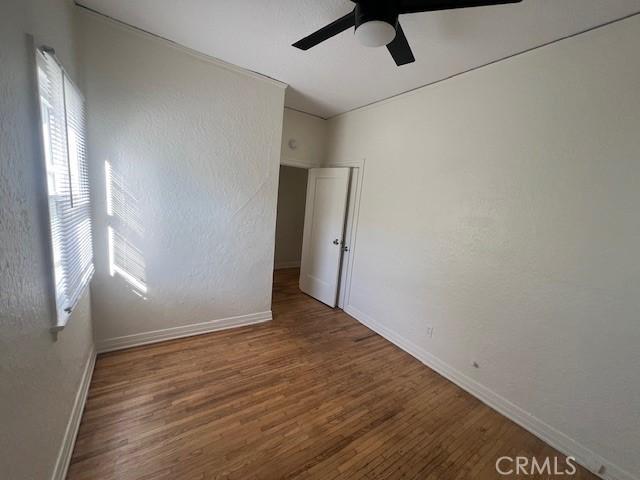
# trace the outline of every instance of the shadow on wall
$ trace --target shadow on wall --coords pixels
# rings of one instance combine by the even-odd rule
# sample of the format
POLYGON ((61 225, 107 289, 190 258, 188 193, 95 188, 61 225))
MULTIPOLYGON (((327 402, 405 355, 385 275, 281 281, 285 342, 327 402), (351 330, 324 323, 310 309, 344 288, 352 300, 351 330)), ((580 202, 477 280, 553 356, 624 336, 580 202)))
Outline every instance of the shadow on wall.
POLYGON ((115 278, 116 274, 125 281, 137 295, 146 300, 148 288, 146 282, 145 261, 143 253, 139 247, 142 243, 144 232, 141 212, 136 198, 129 190, 123 175, 112 167, 110 161, 105 161, 106 201, 106 207, 108 220, 107 233, 109 268, 110 275, 115 278))

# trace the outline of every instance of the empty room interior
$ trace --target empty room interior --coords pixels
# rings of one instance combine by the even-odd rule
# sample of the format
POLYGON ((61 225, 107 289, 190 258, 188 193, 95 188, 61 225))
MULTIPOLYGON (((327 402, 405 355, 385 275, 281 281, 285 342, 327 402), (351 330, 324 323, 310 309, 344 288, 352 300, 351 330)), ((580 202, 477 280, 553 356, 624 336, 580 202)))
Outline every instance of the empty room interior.
POLYGON ((640 480, 640 0, 209 0, 0 0, 0 480, 406 479, 427 480, 571 479, 640 480))

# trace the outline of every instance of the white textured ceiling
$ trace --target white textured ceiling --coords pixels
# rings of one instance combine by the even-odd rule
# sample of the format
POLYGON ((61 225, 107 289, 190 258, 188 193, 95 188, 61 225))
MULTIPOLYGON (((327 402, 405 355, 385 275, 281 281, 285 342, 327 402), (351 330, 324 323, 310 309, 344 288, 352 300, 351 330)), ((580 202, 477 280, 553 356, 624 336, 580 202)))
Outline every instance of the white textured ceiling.
POLYGON ((359 45, 349 30, 305 52, 291 47, 292 43, 350 11, 354 4, 347 0, 81 0, 80 4, 203 53, 280 80, 290 85, 287 95, 287 106, 324 117, 329 117, 459 73, 593 27, 639 12, 640 0, 525 0, 519 4, 440 12, 403 15, 400 20, 416 57, 415 63, 398 68, 384 47, 371 49, 359 45))

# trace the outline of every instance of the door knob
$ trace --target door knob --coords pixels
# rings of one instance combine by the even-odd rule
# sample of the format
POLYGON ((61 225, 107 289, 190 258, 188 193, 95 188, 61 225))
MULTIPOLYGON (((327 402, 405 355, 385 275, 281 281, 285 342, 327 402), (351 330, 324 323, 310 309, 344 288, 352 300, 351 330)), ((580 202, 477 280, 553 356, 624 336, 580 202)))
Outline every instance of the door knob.
POLYGON ((335 245, 339 245, 340 242, 339 239, 335 239, 332 243, 335 245))

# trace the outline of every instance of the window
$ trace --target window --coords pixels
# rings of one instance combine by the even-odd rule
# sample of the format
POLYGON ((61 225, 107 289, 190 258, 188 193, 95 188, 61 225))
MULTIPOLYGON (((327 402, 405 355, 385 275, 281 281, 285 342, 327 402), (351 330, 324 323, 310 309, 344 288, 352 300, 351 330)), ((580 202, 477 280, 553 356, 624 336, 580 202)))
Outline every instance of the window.
POLYGON ((57 328, 62 328, 88 285, 93 273, 93 258, 86 148, 85 106, 83 97, 49 50, 38 50, 36 54, 45 169, 46 173, 57 317, 57 328))

